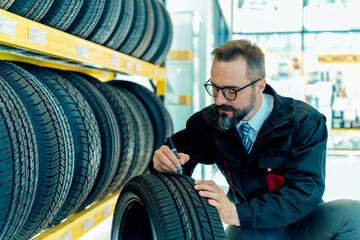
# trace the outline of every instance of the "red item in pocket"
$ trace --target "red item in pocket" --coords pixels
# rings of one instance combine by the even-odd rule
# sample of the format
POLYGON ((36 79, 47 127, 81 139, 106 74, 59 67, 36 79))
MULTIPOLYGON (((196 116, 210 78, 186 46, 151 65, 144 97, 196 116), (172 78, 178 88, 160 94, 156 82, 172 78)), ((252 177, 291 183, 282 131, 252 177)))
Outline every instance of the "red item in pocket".
POLYGON ((269 191, 275 191, 279 189, 281 188, 279 187, 285 183, 284 177, 276 174, 274 174, 270 173, 272 174, 267 174, 266 177, 268 185, 269 191))

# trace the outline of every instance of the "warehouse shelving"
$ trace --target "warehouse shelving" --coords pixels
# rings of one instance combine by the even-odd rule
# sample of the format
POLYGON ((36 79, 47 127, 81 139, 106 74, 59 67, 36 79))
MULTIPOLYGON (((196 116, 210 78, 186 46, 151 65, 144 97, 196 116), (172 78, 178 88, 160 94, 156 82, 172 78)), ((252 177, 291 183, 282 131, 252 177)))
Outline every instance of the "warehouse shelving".
POLYGON ((108 81, 113 79, 115 73, 121 73, 138 75, 147 77, 152 80, 157 89, 157 94, 164 95, 165 91, 165 69, 159 66, 138 59, 108 48, 72 35, 0 9, 0 44, 4 45, 0 50, 0 59, 27 62, 42 66, 75 71, 86 73, 95 77, 102 81, 108 81))
MULTIPOLYGON (((0 59, 4 60, 26 62, 41 66, 65 70, 81 72, 92 76, 103 82, 113 80, 116 74, 127 74, 135 76, 142 76, 148 78, 156 88, 157 95, 165 95, 165 68, 138 59, 89 41, 25 18, 1 9, 0 10, 0 59)), ((35 240, 46 239, 57 239, 66 240, 77 239, 113 214, 116 202, 119 192, 116 192, 87 209, 80 212, 72 216, 65 221, 43 232, 34 238, 35 240)))

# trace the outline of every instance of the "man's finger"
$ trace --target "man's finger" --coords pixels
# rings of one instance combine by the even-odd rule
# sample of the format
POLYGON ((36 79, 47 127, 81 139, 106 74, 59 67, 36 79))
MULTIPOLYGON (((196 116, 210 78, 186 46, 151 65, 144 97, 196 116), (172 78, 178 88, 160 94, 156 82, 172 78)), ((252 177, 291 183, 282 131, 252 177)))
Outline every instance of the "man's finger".
POLYGON ((171 172, 176 172, 177 170, 176 166, 170 161, 169 162, 168 158, 164 157, 162 158, 160 158, 159 161, 160 161, 159 163, 163 169, 166 169, 171 172))
POLYGON ((213 206, 218 210, 219 213, 223 207, 222 204, 221 204, 217 201, 212 199, 208 199, 208 203, 213 206))
POLYGON ((195 185, 195 190, 202 191, 217 192, 217 189, 210 185, 202 184, 198 184, 200 185, 195 185))
POLYGON ((205 184, 217 186, 215 182, 211 180, 197 180, 193 183, 198 184, 205 184))
POLYGON ((219 202, 221 201, 221 197, 219 195, 214 192, 201 190, 200 192, 199 190, 199 195, 203 197, 204 197, 215 200, 218 202, 219 202))
POLYGON ((194 188, 197 190, 202 190, 209 191, 213 192, 218 193, 221 191, 222 191, 217 185, 212 182, 214 181, 196 181, 195 184, 194 188))
POLYGON ((183 165, 190 160, 190 156, 187 154, 182 153, 178 153, 178 155, 180 159, 181 164, 183 165))
POLYGON ((159 164, 154 162, 154 169, 159 172, 173 173, 173 170, 167 166, 163 164, 159 164))
POLYGON ((167 147, 168 148, 164 149, 164 153, 167 157, 173 164, 176 168, 182 167, 181 166, 181 164, 179 160, 176 156, 171 150, 171 149, 167 147))
POLYGON ((176 171, 176 167, 169 159, 164 151, 166 152, 166 148, 165 150, 163 147, 161 148, 155 152, 154 160, 153 161, 155 167, 155 163, 161 169, 171 172, 172 172, 176 171))

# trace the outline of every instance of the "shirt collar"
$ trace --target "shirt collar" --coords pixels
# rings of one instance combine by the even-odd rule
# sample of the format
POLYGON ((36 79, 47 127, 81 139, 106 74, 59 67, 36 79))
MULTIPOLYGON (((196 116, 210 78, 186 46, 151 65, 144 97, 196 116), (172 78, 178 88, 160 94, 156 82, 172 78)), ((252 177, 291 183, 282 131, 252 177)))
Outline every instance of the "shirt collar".
MULTIPOLYGON (((272 110, 273 106, 273 98, 272 96, 268 94, 262 93, 262 103, 259 109, 255 114, 254 116, 250 118, 247 122, 251 127, 251 128, 257 132, 259 132, 262 126, 266 119, 270 114, 272 110)), ((236 126, 238 130, 240 126, 240 125, 246 121, 242 121, 242 119, 236 126)))

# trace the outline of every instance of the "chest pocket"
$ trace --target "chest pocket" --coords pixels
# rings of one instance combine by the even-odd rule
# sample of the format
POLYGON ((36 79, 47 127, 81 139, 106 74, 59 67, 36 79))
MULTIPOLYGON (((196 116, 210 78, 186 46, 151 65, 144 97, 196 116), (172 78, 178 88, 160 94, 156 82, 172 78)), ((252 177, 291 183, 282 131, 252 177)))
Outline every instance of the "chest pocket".
POLYGON ((286 148, 272 148, 271 150, 263 149, 259 155, 259 168, 271 168, 279 170, 282 168, 284 168, 288 157, 288 149, 286 148))
POLYGON ((284 148, 275 148, 277 149, 272 148, 270 152, 265 150, 260 153, 259 164, 259 169, 265 174, 267 183, 268 185, 268 189, 270 192, 278 190, 285 182, 284 176, 285 172, 285 167, 288 155, 288 150, 284 148))

